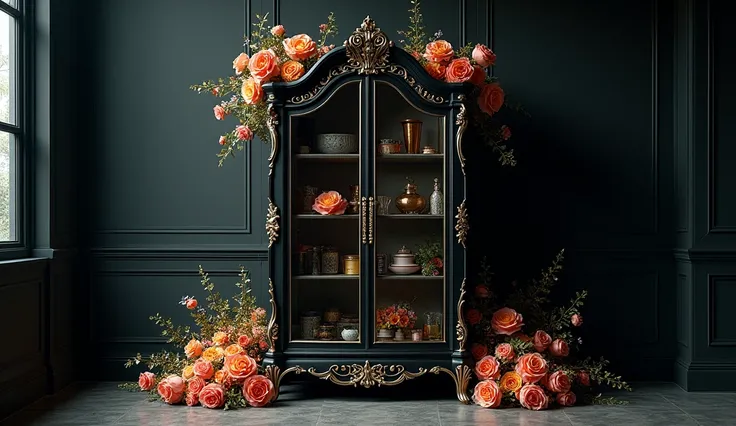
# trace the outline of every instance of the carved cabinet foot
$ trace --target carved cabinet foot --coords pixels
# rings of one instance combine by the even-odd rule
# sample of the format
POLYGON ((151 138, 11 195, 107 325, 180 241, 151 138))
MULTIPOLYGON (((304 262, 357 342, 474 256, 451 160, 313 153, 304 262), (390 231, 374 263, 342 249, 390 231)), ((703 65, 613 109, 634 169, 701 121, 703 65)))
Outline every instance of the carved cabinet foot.
POLYGON ((274 396, 271 402, 275 402, 278 398, 280 393, 280 388, 281 380, 288 374, 293 372, 298 375, 304 371, 301 367, 297 366, 292 367, 288 368, 282 372, 279 366, 275 365, 270 365, 265 368, 264 375, 269 378, 272 382, 274 386, 275 392, 274 396))
POLYGON ((468 387, 471 377, 472 370, 466 365, 458 365, 454 371, 446 368, 437 366, 430 369, 430 373, 437 374, 443 372, 451 376, 455 384, 456 390, 456 395, 459 401, 464 404, 470 404, 471 401, 468 395, 468 387))

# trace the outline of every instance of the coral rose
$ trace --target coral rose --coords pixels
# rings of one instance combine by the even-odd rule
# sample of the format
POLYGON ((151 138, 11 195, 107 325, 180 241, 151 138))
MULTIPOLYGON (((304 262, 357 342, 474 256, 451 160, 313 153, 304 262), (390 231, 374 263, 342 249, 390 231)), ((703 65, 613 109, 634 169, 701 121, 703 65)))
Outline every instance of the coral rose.
POLYGON ((187 382, 187 393, 190 394, 198 395, 203 388, 204 388, 206 384, 205 380, 200 377, 195 377, 187 382))
POLYGON ((274 77, 279 75, 279 66, 278 57, 271 49, 259 51, 250 58, 248 66, 252 78, 257 82, 262 84, 270 81, 274 77))
POLYGON ((441 63, 448 62, 452 59, 454 55, 454 51, 451 44, 444 40, 437 40, 427 44, 425 50, 424 57, 431 62, 439 62, 441 63))
POLYGON ((186 380, 188 380, 195 376, 194 375, 193 365, 187 365, 183 368, 182 373, 182 377, 186 380))
POLYGON ((470 80, 474 73, 474 69, 468 58, 459 58, 458 59, 452 60, 446 68, 446 81, 452 83, 461 83, 470 80))
POLYGON ((263 90, 260 84, 255 79, 249 78, 242 83, 241 90, 241 94, 246 104, 251 105, 257 104, 263 97, 263 90))
POLYGON ((211 362, 203 358, 199 358, 194 364, 193 370, 195 375, 205 380, 209 380, 214 374, 214 368, 211 362))
POLYGON ((232 344, 225 348, 225 356, 233 355, 237 354, 242 353, 244 352, 243 348, 237 344, 232 344))
POLYGON ((475 370, 476 376, 481 380, 494 379, 498 379, 500 375, 500 366, 498 361, 495 357, 491 356, 486 356, 476 363, 475 370))
POLYGON ((284 82, 290 82, 295 81, 304 75, 305 69, 303 65, 296 61, 292 60, 284 63, 281 68, 281 76, 284 82))
POLYGON ((504 360, 509 361, 513 360, 515 356, 515 353, 513 348, 510 344, 506 343, 502 343, 497 346, 495 352, 496 357, 504 360))
POLYGON ((471 347, 471 353, 474 359, 477 361, 488 355, 488 350, 486 346, 482 344, 477 343, 473 343, 471 347))
POLYGON ((184 349, 185 355, 189 358, 194 358, 202 355, 203 351, 203 347, 202 343, 197 340, 192 339, 185 345, 184 349))
POLYGON ((477 309, 470 309, 466 314, 466 318, 468 322, 472 325, 476 325, 477 324, 481 321, 482 317, 482 316, 481 312, 477 309))
POLYGON ((202 406, 213 409, 222 407, 225 403, 225 389, 222 385, 215 383, 211 383, 203 387, 198 396, 200 402, 202 406))
POLYGON ((283 36, 285 33, 285 29, 283 25, 277 25, 273 27, 272 27, 270 31, 273 36, 279 37, 283 36))
POLYGON ((542 330, 537 330, 534 335, 533 342, 535 349, 539 352, 544 352, 547 348, 551 344, 552 340, 549 334, 542 330))
POLYGON ((519 393, 519 400, 522 406, 531 410, 539 410, 546 409, 549 402, 548 398, 543 389, 539 386, 531 384, 527 384, 522 387, 519 393))
POLYGON ((184 396, 185 384, 184 380, 180 377, 173 375, 160 381, 157 387, 157 391, 165 403, 170 404, 176 404, 182 401, 184 396))
POLYGON ((486 77, 486 72, 481 67, 477 65, 473 65, 473 73, 469 81, 475 85, 478 86, 482 85, 485 81, 486 77))
POLYGON ((226 378, 227 378, 227 373, 226 371, 221 369, 216 372, 214 378, 215 382, 220 384, 224 383, 226 378))
POLYGON ((227 333, 223 332, 215 332, 212 341, 217 345, 220 346, 226 345, 225 344, 229 343, 229 337, 227 333))
POLYGON ((218 143, 221 145, 225 145, 227 142, 227 140, 225 136, 220 136, 218 143))
POLYGON ((560 339, 556 339, 550 344, 549 348, 549 352, 553 355, 557 357, 564 357, 569 355, 569 346, 565 341, 560 339))
POLYGON ((492 380, 484 380, 475 385, 472 398, 475 403, 484 408, 496 408, 500 406, 502 397, 502 393, 497 383, 492 380))
POLYGON ((544 377, 547 373, 548 369, 546 360, 538 353, 528 353, 521 356, 518 360, 515 370, 522 378, 525 383, 535 383, 544 377))
POLYGON ((427 72, 434 78, 438 80, 443 80, 445 76, 446 71, 446 67, 442 64, 437 62, 428 62, 424 67, 427 72))
POLYGON ((478 97, 478 104, 481 110, 487 114, 492 115, 500 110, 504 103, 504 97, 505 95, 503 90, 498 83, 491 83, 482 87, 480 94, 478 97))
POLYGON ((339 192, 335 191, 328 191, 330 192, 325 192, 316 197, 313 206, 313 210, 323 215, 343 215, 349 203, 343 198, 339 192))
POLYGON ((239 140, 247 141, 252 140, 254 135, 253 134, 252 130, 246 125, 241 125, 236 127, 236 134, 239 140))
POLYGON ((584 386, 590 386, 590 377, 588 372, 584 371, 579 371, 577 375, 577 378, 580 384, 584 386))
POLYGON ((479 65, 484 68, 495 64, 496 56, 488 47, 482 44, 476 44, 476 45, 472 52, 472 57, 475 62, 479 65))
POLYGON ((559 393, 556 397, 556 400, 559 405, 564 406, 573 406, 576 402, 576 395, 572 392, 567 392, 563 393, 559 393))
POLYGON ((551 391, 555 393, 565 393, 571 390, 571 383, 569 377, 562 371, 556 371, 549 375, 547 379, 546 387, 551 391))
POLYGON ((246 379, 243 385, 243 395, 251 406, 256 407, 262 407, 271 402, 275 395, 275 389, 273 384, 270 379, 262 375, 253 375, 246 379))
POLYGON ((187 393, 185 398, 185 402, 187 406, 191 406, 189 407, 195 406, 199 403, 198 396, 197 394, 187 393))
POLYGON ((236 380, 243 380, 257 373, 257 364, 255 360, 246 354, 235 354, 235 355, 226 356, 223 368, 229 376, 236 380))
POLYGON ((250 58, 244 51, 236 57, 233 62, 233 68, 237 75, 241 75, 248 67, 250 58))
POLYGON ((521 376, 517 372, 509 371, 503 375, 500 381, 500 386, 503 391, 513 392, 515 393, 519 391, 523 385, 523 381, 521 376))
POLYGON ((506 307, 500 309, 493 314, 491 322, 492 329, 498 334, 511 335, 521 330, 523 323, 523 316, 512 309, 506 307))
POLYGON ((286 54, 290 59, 299 61, 300 60, 305 60, 317 54, 317 45, 307 34, 300 34, 283 40, 283 46, 286 54))
POLYGON ((138 381, 139 388, 143 391, 147 391, 153 389, 155 382, 155 374, 149 371, 140 373, 138 381))
POLYGON ((475 287, 474 292, 475 296, 479 298, 486 298, 490 297, 491 293, 489 287, 484 284, 480 284, 475 287))
POLYGON ((210 347, 202 352, 202 358, 208 361, 213 362, 221 360, 224 356, 224 350, 220 347, 210 347))
POLYGON ((244 348, 250 345, 251 343, 251 338, 246 335, 240 335, 238 339, 238 344, 242 347, 244 348))
MULTIPOLYGON (((198 304, 197 300, 194 298, 189 298, 188 300, 187 298, 186 305, 187 309, 192 310, 196 308, 198 304)), ((216 116, 217 115, 217 111, 215 111, 216 116)), ((224 108, 223 111, 224 113, 224 108)), ((220 119, 222 118, 217 118, 220 119)))
POLYGON ((574 314, 571 318, 571 322, 573 326, 578 327, 582 325, 583 324, 583 320, 582 316, 578 314, 574 314))

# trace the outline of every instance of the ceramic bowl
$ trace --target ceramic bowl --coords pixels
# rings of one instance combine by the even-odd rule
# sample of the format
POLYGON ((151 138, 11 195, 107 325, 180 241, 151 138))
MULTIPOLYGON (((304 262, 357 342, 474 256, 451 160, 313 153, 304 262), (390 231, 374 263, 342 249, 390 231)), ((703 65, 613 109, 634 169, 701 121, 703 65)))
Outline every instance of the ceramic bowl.
POLYGON ((412 266, 416 265, 415 260, 415 255, 411 254, 394 254, 393 257, 393 266, 412 266))
POLYGON ((398 275, 406 275, 413 274, 417 272, 421 269, 421 266, 416 264, 410 265, 397 265, 393 264, 389 266, 389 270, 394 273, 398 275))
POLYGON ((346 341, 354 341, 358 340, 358 330, 354 329, 343 329, 341 333, 341 337, 346 341))
POLYGON ((316 144, 316 149, 318 153, 327 154, 352 154, 358 152, 358 145, 357 138, 352 134, 318 134, 316 144))

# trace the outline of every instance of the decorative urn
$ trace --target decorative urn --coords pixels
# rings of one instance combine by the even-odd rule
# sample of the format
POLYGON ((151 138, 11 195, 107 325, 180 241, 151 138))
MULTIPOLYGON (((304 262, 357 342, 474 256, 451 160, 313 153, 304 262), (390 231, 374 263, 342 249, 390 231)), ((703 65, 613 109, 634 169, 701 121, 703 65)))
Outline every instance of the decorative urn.
POLYGON ((397 209, 402 213, 407 214, 420 214, 425 210, 426 202, 425 198, 418 194, 417 193, 417 185, 410 180, 405 187, 405 192, 396 197, 395 201, 397 209))

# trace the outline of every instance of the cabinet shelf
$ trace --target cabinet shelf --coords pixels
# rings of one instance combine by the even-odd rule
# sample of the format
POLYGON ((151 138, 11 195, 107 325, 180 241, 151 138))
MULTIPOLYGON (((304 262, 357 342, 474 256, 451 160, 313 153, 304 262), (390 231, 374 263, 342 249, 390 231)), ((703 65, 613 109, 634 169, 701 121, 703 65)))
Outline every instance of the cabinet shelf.
POLYGON ((441 280, 445 277, 441 275, 437 276, 411 275, 406 275, 391 274, 387 275, 378 275, 378 279, 383 280, 426 280, 437 281, 441 280))
POLYGON ((360 276, 359 275, 337 274, 321 274, 319 275, 297 275, 293 276, 293 280, 341 280, 345 279, 352 280, 358 280, 360 276))
POLYGON ((440 219, 444 218, 444 215, 419 214, 389 214, 387 215, 378 215, 378 217, 387 219, 408 220, 419 220, 436 219, 440 219))
POLYGON ((313 154, 296 154, 295 157, 297 160, 306 161, 333 162, 357 162, 360 157, 360 154, 322 154, 317 153, 313 154))
POLYGON ((298 214, 294 215, 295 218, 300 219, 307 219, 328 220, 343 220, 356 219, 360 216, 357 214, 331 215, 311 214, 307 213, 305 214, 298 214))
POLYGON ((383 155, 379 155, 375 158, 377 162, 441 162, 444 158, 444 154, 385 154, 383 155))

